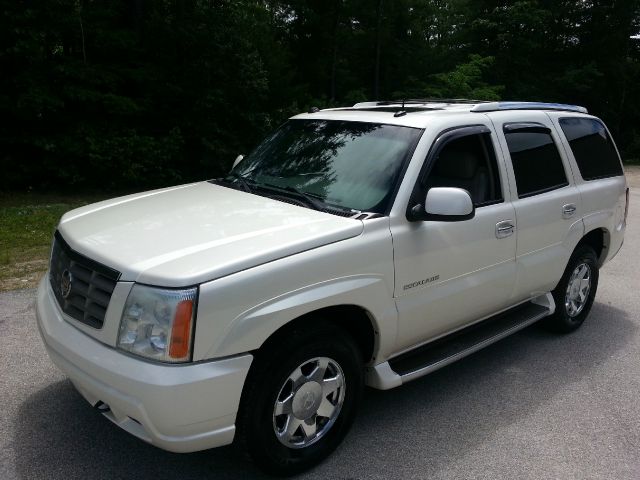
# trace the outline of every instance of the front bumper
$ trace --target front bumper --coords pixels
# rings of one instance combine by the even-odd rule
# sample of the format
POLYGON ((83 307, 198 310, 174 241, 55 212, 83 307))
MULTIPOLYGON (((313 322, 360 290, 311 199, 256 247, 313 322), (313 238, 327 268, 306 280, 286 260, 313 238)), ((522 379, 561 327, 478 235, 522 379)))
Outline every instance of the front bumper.
POLYGON ((67 322, 55 301, 46 275, 38 288, 36 313, 39 330, 51 360, 70 378, 74 385, 91 405, 105 404, 110 408, 103 414, 126 431, 163 449, 175 452, 189 452, 211 448, 232 443, 235 432, 235 419, 244 382, 253 358, 249 354, 215 361, 184 365, 163 365, 128 356, 93 339, 67 322))

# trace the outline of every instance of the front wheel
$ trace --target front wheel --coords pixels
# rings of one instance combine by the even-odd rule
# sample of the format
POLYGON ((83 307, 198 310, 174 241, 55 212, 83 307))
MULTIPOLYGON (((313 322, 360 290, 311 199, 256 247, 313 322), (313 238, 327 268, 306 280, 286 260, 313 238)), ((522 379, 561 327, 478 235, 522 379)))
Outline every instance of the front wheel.
POLYGON ((552 293, 556 304, 556 312, 546 320, 545 324, 552 330, 563 333, 569 333, 580 327, 588 315, 594 300, 598 284, 599 274, 597 256, 592 248, 586 245, 580 247, 572 254, 561 280, 552 293))
POLYGON ((257 354, 246 384, 237 423, 240 440, 256 464, 267 472, 279 475, 290 475, 304 470, 319 462, 331 453, 345 436, 353 420, 363 389, 362 359, 358 347, 347 333, 328 324, 305 329, 294 330, 268 345, 257 354))

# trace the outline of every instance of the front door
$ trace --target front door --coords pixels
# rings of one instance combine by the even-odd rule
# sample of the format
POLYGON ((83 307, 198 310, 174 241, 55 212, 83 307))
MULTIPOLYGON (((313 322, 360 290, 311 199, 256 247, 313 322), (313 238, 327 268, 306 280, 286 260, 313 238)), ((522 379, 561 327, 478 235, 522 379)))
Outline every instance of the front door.
POLYGON ((459 328, 508 306, 515 278, 516 226, 514 209, 510 201, 507 178, 503 160, 496 157, 497 143, 490 122, 486 119, 486 125, 449 130, 437 140, 425 163, 413 196, 424 198, 429 188, 443 186, 464 188, 470 193, 476 209, 474 218, 460 221, 410 221, 405 218, 392 218, 391 229, 393 238, 396 281, 395 294, 399 316, 398 351, 432 339, 459 328))

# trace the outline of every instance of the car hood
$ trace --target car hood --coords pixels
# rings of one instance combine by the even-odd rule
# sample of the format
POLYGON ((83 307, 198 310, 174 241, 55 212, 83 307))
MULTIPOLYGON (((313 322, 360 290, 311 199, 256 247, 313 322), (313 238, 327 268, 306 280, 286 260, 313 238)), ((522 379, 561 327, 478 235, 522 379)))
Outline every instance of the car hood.
POLYGON ((69 212, 62 217, 58 229, 71 248, 90 258, 120 271, 122 280, 172 287, 194 285, 287 256, 359 235, 363 229, 362 221, 329 214, 205 182, 201 182, 127 196, 86 206, 69 212))

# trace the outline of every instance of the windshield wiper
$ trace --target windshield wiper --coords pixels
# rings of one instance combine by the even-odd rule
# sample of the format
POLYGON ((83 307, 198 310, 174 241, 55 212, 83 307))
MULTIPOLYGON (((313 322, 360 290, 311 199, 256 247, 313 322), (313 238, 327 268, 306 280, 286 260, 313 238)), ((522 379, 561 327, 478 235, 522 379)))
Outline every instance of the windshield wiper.
POLYGON ((254 181, 248 179, 240 174, 236 172, 231 172, 225 179, 230 177, 238 182, 247 193, 252 193, 255 185, 254 181))
POLYGON ((351 213, 355 215, 362 212, 350 208, 332 205, 327 204, 319 195, 304 191, 296 187, 290 185, 286 186, 279 186, 266 183, 268 184, 259 184, 257 188, 263 188, 268 189, 285 194, 292 194, 301 199, 311 207, 317 210, 330 213, 342 212, 351 213))
POLYGON ((311 193, 306 192, 296 187, 290 186, 286 186, 284 189, 297 195, 302 198, 310 205, 314 208, 318 210, 325 210, 327 206, 322 199, 318 196, 311 193))
POLYGON ((289 185, 287 186, 282 186, 266 183, 261 183, 255 186, 272 191, 289 196, 294 196, 301 200, 312 208, 320 211, 324 211, 327 209, 327 205, 322 201, 320 196, 311 193, 305 192, 295 187, 289 185))
POLYGON ((259 194, 259 190, 265 190, 296 198, 300 200, 310 207, 316 210, 330 213, 343 212, 355 215, 362 213, 361 211, 345 207, 325 203, 321 196, 316 194, 304 191, 296 187, 290 185, 284 186, 280 186, 268 183, 260 183, 245 177, 236 172, 232 172, 228 175, 217 180, 230 184, 230 177, 234 183, 239 183, 246 192, 259 194))

